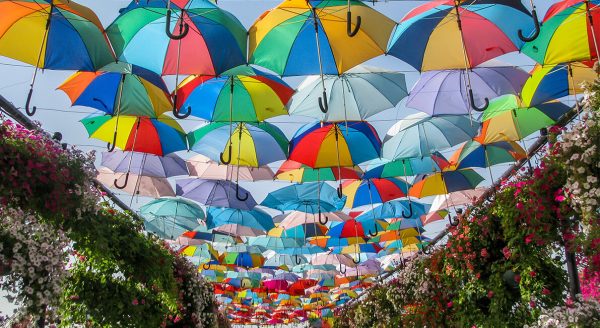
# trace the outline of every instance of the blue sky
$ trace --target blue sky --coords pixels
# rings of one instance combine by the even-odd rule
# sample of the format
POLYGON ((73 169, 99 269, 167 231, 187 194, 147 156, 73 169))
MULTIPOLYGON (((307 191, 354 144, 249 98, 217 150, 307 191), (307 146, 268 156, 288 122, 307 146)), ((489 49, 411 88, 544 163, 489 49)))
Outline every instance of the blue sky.
MULTIPOLYGON (((45 71, 38 74, 32 105, 38 106, 38 111, 34 119, 40 121, 43 128, 50 132, 59 131, 63 134, 65 142, 76 145, 85 150, 95 150, 99 153, 105 149, 105 143, 88 139, 83 126, 77 121, 95 111, 84 107, 71 108, 68 97, 62 92, 55 90, 72 72, 45 71)), ((0 93, 18 107, 23 107, 34 68, 0 56, 0 93)), ((263 0, 219 0, 219 6, 237 16, 247 29, 265 11, 277 5, 281 1, 263 0)), ((118 9, 127 5, 130 1, 120 0, 81 0, 77 2, 89 7, 95 11, 104 25, 108 26, 118 15, 118 9)), ((411 9, 426 2, 422 1, 396 1, 377 2, 375 8, 397 22, 411 9)), ((371 118, 371 122, 383 137, 395 120, 413 112, 404 108, 402 102, 396 109, 388 110, 371 118)), ((412 87, 419 74, 396 58, 382 56, 366 63, 370 65, 406 72, 408 87, 412 87)), ((266 193, 288 184, 281 182, 262 182, 242 185, 250 190, 259 202, 266 193)), ((282 117, 274 120, 289 137, 304 123, 309 123, 309 119, 282 117)), ((532 62, 522 55, 512 54, 500 59, 513 65, 522 65, 525 70, 530 70, 532 62)), ((540 19, 552 2, 545 0, 536 2, 540 19)), ((428 235, 433 236, 442 229, 446 223, 428 225, 428 235)), ((0 297, 0 312, 6 311, 11 307, 0 297)), ((133 207, 137 208, 148 200, 143 199, 133 199, 133 207)), ((198 126, 201 122, 187 121, 183 127, 190 128, 198 126)), ((501 166, 494 169, 494 175, 498 177, 507 166, 501 166)), ((293 86, 297 86, 302 79, 286 79, 293 86)), ((173 87, 173 78, 166 80, 173 87)), ((128 204, 131 198, 124 196, 125 200, 128 204)), ((529 9, 529 0, 524 3, 529 9)), ((484 170, 482 176, 489 177, 484 170)))

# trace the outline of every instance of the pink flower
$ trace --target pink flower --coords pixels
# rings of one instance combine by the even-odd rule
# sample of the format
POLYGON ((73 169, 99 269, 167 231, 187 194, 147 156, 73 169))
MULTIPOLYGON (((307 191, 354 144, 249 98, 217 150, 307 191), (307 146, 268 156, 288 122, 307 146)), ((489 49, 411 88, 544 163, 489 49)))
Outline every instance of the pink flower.
POLYGON ((520 283, 521 279, 521 276, 518 274, 517 273, 514 277, 514 279, 516 283, 520 283))
POLYGON ((517 202, 516 207, 518 209, 522 210, 524 207, 522 203, 521 202, 517 202))
POLYGON ((529 303, 529 304, 531 308, 535 308, 536 306, 535 300, 534 302, 532 299, 529 303))
POLYGON ((544 287, 542 290, 542 294, 545 295, 550 295, 551 293, 552 292, 548 289, 544 287))
POLYGON ((454 302, 450 301, 447 303, 447 307, 449 308, 453 307, 453 303, 454 302))
POLYGON ((529 274, 532 278, 536 277, 537 273, 534 271, 530 271, 529 274))
POLYGON ((485 257, 484 258, 489 256, 489 254, 486 248, 483 248, 480 253, 481 257, 485 257))
POLYGON ((133 305, 138 305, 139 303, 137 299, 133 299, 132 304, 133 305))
POLYGON ((505 259, 509 259, 511 256, 511 252, 509 248, 508 247, 504 247, 502 250, 502 252, 504 255, 505 259))
POLYGON ((489 292, 488 290, 487 296, 488 298, 492 298, 494 296, 494 292, 490 290, 489 292))
POLYGON ((533 233, 531 234, 530 234, 526 236, 525 236, 524 240, 526 244, 528 244, 532 242, 534 238, 535 234, 533 233))

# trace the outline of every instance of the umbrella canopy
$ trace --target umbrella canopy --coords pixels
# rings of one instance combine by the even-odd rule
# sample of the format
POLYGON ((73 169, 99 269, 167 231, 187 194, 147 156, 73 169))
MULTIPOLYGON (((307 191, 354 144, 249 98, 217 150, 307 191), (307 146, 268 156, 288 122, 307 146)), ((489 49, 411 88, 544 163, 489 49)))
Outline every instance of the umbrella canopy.
POLYGON ((484 187, 471 190, 467 190, 452 192, 446 195, 436 196, 433 201, 430 210, 431 212, 446 209, 453 207, 474 204, 476 200, 480 198, 488 189, 484 187))
POLYGON ((262 166, 258 168, 250 167, 227 165, 221 165, 207 157, 202 155, 197 155, 186 161, 186 164, 190 175, 204 179, 215 180, 232 180, 234 177, 239 180, 248 181, 273 180, 274 176, 273 171, 267 166, 262 166))
POLYGON ((128 180, 132 182, 125 184, 124 188, 121 189, 122 185, 119 185, 119 189, 129 194, 139 196, 143 196, 155 198, 169 196, 176 196, 167 178, 161 178, 144 176, 140 176, 135 174, 130 174, 128 178, 126 173, 115 173, 111 170, 107 168, 100 168, 96 179, 104 185, 112 188, 115 187, 115 181, 123 181, 128 180))
POLYGON ((340 170, 332 167, 318 168, 316 169, 304 164, 291 160, 286 160, 280 167, 275 176, 276 179, 299 183, 309 182, 330 181, 345 179, 359 179, 362 174, 361 168, 357 166, 351 167, 341 167, 340 170))
POLYGON ((598 54, 598 45, 600 34, 600 28, 593 21, 600 22, 600 12, 598 8, 599 1, 564 0, 553 4, 546 13, 541 25, 539 36, 535 39, 523 45, 521 51, 539 63, 545 65, 566 63, 597 58, 598 54))
POLYGON ((337 211, 343 208, 345 201, 345 196, 339 198, 336 189, 325 183, 314 183, 295 184, 277 190, 268 194, 261 204, 263 206, 284 211, 292 211, 296 210, 308 213, 329 212, 337 211))
POLYGON ((325 225, 318 223, 304 223, 287 229, 281 228, 276 228, 269 231, 268 235, 271 236, 285 238, 303 239, 316 237, 319 236, 325 236, 328 230, 328 229, 325 225))
POLYGON ((321 254, 317 255, 313 258, 311 263, 314 265, 320 265, 331 264, 336 265, 340 264, 344 265, 348 267, 355 267, 356 265, 352 258, 346 255, 340 254, 321 254))
POLYGON ((364 179, 380 179, 404 176, 403 177, 411 176, 422 173, 428 173, 434 171, 438 171, 446 165, 446 159, 435 153, 430 156, 407 158, 406 159, 390 160, 383 158, 370 161, 365 164, 365 172, 362 177, 364 179))
POLYGON ((205 0, 164 1, 160 0, 141 1, 133 1, 125 8, 120 11, 120 16, 105 30, 108 36, 119 60, 145 67, 161 75, 192 74, 217 75, 231 68, 245 63, 247 42, 246 31, 242 24, 231 14, 221 9, 212 2, 205 0))
POLYGON ((177 107, 180 111, 187 112, 187 108, 192 108, 192 115, 214 122, 259 122, 275 116, 287 114, 286 105, 295 91, 281 79, 273 75, 262 72, 250 66, 239 66, 213 78, 209 76, 188 76, 178 87, 177 107))
POLYGON ((282 238, 267 236, 260 236, 256 237, 249 237, 247 241, 249 245, 257 246, 261 246, 272 250, 277 249, 281 249, 293 247, 301 247, 303 243, 302 244, 302 240, 294 238, 282 238))
POLYGON ((298 265, 307 264, 308 262, 305 256, 299 255, 294 256, 285 254, 275 254, 274 256, 268 257, 264 264, 264 267, 285 270, 289 270, 298 265))
POLYGON ((329 109, 325 114, 315 105, 322 94, 321 82, 316 76, 307 78, 299 87, 297 93, 293 96, 289 106, 291 115, 302 115, 312 117, 322 121, 361 121, 387 109, 394 108, 408 93, 404 74, 360 65, 341 75, 328 75, 324 77, 325 87, 329 92, 327 101, 329 109))
POLYGON ((501 55, 519 50, 523 42, 518 37, 519 30, 529 34, 534 28, 530 14, 519 0, 510 0, 499 3, 491 3, 482 0, 474 1, 441 0, 425 4, 414 9, 401 19, 390 39, 388 53, 404 61, 419 71, 472 68, 501 55), (510 24, 506 24, 506 17, 510 17, 510 24), (457 19, 461 21, 460 26, 457 19))
POLYGON ((407 182, 397 178, 387 178, 383 179, 374 179, 347 181, 343 184, 343 193, 347 196, 346 205, 345 203, 346 208, 353 208, 365 205, 370 205, 387 202, 402 197, 406 197, 410 186, 407 182))
POLYGON ((363 222, 378 219, 404 218, 408 219, 409 218, 418 217, 423 214, 427 213, 426 206, 420 203, 404 200, 397 200, 388 202, 378 206, 373 209, 363 213, 356 217, 356 221, 363 222))
POLYGON ((559 102, 549 102, 531 107, 523 103, 517 96, 507 95, 495 99, 490 102, 490 105, 482 117, 483 122, 481 134, 474 139, 484 144, 502 140, 515 141, 520 140, 541 129, 552 125, 558 121, 562 116, 571 110, 570 107, 559 102))
POLYGON ((175 120, 163 115, 157 118, 142 117, 123 115, 119 117, 113 117, 109 115, 104 115, 100 116, 93 116, 82 119, 81 121, 90 137, 104 141, 109 143, 114 142, 115 146, 122 150, 139 152, 163 156, 170 153, 187 149, 187 144, 185 138, 185 133, 181 127, 175 120))
POLYGON ((191 199, 207 206, 222 207, 226 207, 234 209, 249 210, 253 209, 257 204, 250 193, 236 184, 230 181, 207 180, 199 179, 181 179, 176 181, 176 189, 177 195, 191 199), (245 195, 243 197, 239 195, 245 195))
MULTIPOLYGON (((169 217, 194 219, 198 221, 207 218, 201 207, 192 201, 179 197, 163 197, 151 201, 140 208, 140 213, 143 215, 148 215, 169 217)), ((199 225, 195 225, 194 227, 187 230, 193 230, 199 225)))
POLYGON ((132 172, 131 173, 143 176, 166 178, 175 176, 188 175, 188 171, 184 160, 175 154, 169 154, 165 156, 160 156, 149 154, 133 152, 124 152, 119 151, 115 152, 102 152, 102 158, 101 165, 115 172, 122 173, 132 172))
MULTIPOLYGON (((299 211, 293 211, 287 215, 284 220, 279 223, 278 227, 284 229, 289 229, 302 224, 315 223, 319 223, 319 219, 318 215, 313 214, 299 211)), ((346 214, 342 212, 330 212, 321 214, 327 218, 329 222, 344 222, 352 218, 346 214)))
POLYGON ((231 208, 226 208, 212 207, 208 209, 206 223, 207 221, 207 228, 214 228, 226 224, 236 224, 260 230, 267 231, 273 228, 274 226, 271 216, 267 213, 259 209, 247 210, 243 210, 231 208))
POLYGON ((226 235, 240 237, 250 237, 263 236, 267 230, 253 228, 238 224, 223 224, 213 229, 213 232, 217 233, 221 233, 226 235))
POLYGON ((421 198, 429 196, 446 194, 457 191, 474 189, 485 179, 471 169, 464 169, 460 170, 439 172, 428 175, 421 175, 417 176, 413 185, 409 191, 409 195, 413 197, 421 198))
POLYGON ((177 218, 173 217, 159 216, 148 215, 144 217, 144 224, 145 230, 149 232, 154 233, 161 238, 166 239, 174 240, 178 236, 183 233, 194 228, 194 227, 198 225, 198 221, 186 218, 177 218))
POLYGON ((100 20, 92 10, 73 1, 52 1, 16 0, 14 1, 0 1, 0 21, 4 22, 0 28, 0 55, 15 59, 45 69, 94 71, 115 60, 111 51, 100 20))
POLYGON ((127 115, 144 116, 155 118, 172 109, 172 102, 168 88, 160 76, 153 72, 141 67, 121 62, 108 64, 95 72, 77 72, 66 80, 58 89, 64 91, 69 97, 73 106, 82 106, 91 107, 112 115, 127 115))
POLYGON ((448 70, 424 72, 411 91, 406 103, 406 107, 413 108, 433 116, 448 114, 468 114, 471 110, 470 95, 463 82, 466 78, 464 74, 470 74, 472 93, 476 104, 483 103, 486 98, 492 99, 505 94, 519 94, 525 82, 529 76, 527 72, 519 68, 511 67, 477 67, 467 72, 463 70, 448 70))
POLYGON ((550 65, 544 66, 536 65, 532 71, 531 76, 524 85, 521 94, 522 99, 524 103, 535 106, 543 103, 570 95, 576 95, 584 92, 583 87, 584 83, 594 81, 598 76, 593 67, 594 63, 590 62, 575 62, 577 63, 550 65))
POLYGON ((449 160, 456 169, 475 167, 479 167, 484 168, 503 163, 515 162, 527 158, 526 151, 516 143, 512 141, 500 141, 488 144, 482 144, 477 141, 473 140, 461 146, 453 155, 449 160))
POLYGON ((435 151, 443 150, 454 146, 471 139, 477 135, 480 124, 471 121, 467 115, 447 115, 432 117, 427 116, 423 113, 408 116, 392 126, 385 136, 382 151, 383 157, 389 159, 399 159, 417 157, 429 156, 435 151))
POLYGON ((288 140, 280 129, 274 125, 265 122, 263 123, 235 123, 231 127, 229 123, 212 123, 196 130, 188 134, 188 139, 191 149, 216 161, 231 165, 258 167, 274 162, 287 159, 288 150, 288 140))
POLYGON ((297 131, 290 142, 290 154, 289 159, 301 163, 305 164, 313 168, 336 167, 352 167, 363 162, 380 157, 381 142, 374 127, 368 123, 360 121, 361 122, 333 123, 327 123, 317 122, 306 125, 297 131))
POLYGON ((329 236, 337 238, 350 238, 365 237, 369 235, 375 236, 379 231, 384 231, 387 226, 386 221, 378 220, 373 220, 369 221, 359 222, 355 219, 353 219, 333 225, 327 234, 329 236))
MULTIPOLYGON (((226 252, 222 258, 221 263, 225 265, 231 265, 249 268, 254 267, 260 267, 265 263, 265 258, 260 254, 251 253, 245 252, 226 252)), ((258 275, 257 280, 260 280, 260 275, 258 275)))
POLYGON ((345 246, 337 247, 333 247, 332 254, 350 254, 373 253, 377 253, 383 249, 379 244, 375 243, 364 243, 362 244, 356 244, 345 246))
POLYGON ((347 0, 320 1, 290 0, 283 2, 273 9, 264 13, 249 30, 249 60, 251 64, 259 65, 284 76, 315 74, 330 74, 337 75, 367 60, 384 53, 394 22, 358 0, 350 0, 350 6, 353 14, 363 17, 360 26, 351 21, 351 26, 347 26, 347 0), (353 38, 344 32, 358 29, 353 38))

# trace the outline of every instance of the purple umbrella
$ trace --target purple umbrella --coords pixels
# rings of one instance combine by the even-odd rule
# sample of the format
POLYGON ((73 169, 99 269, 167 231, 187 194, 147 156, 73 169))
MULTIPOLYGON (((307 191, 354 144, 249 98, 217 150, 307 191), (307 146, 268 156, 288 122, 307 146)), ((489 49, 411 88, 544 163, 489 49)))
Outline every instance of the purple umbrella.
POLYGON ((182 179, 176 181, 176 194, 183 197, 188 198, 208 206, 234 208, 244 210, 252 210, 257 204, 249 192, 242 188, 236 183, 229 181, 194 179, 182 179), (237 197, 244 192, 245 197, 237 197))
POLYGON ((166 178, 175 176, 188 175, 188 170, 185 161, 177 155, 171 154, 164 156, 159 156, 150 154, 135 152, 127 152, 120 151, 116 152, 103 152, 101 165, 106 167, 117 173, 125 173, 129 172, 142 176, 166 178))
MULTIPOLYGON (((469 114, 471 109, 469 94, 465 84, 465 70, 442 70, 424 72, 411 91, 407 100, 406 106, 426 113, 432 116, 448 114, 469 114)), ((519 94, 525 81, 529 78, 529 74, 520 68, 510 67, 476 67, 469 72, 475 104, 484 103, 486 98, 492 99, 505 94, 519 94)))

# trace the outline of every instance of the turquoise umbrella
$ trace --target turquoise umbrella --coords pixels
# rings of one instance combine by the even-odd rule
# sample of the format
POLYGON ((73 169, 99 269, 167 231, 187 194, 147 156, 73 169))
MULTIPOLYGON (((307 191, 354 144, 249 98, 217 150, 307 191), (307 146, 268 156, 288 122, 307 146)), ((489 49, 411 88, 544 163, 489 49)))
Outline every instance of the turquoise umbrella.
POLYGON ((298 211, 315 214, 315 213, 339 211, 344 207, 346 196, 339 197, 336 189, 329 185, 323 182, 313 183, 295 184, 277 190, 268 194, 261 204, 263 206, 284 211, 298 211))
POLYGON ((427 206, 423 204, 406 200, 398 200, 385 203, 361 214, 356 219, 357 222, 365 222, 380 219, 403 218, 417 218, 428 212, 427 206))
POLYGON ((257 237, 249 237, 247 241, 249 245, 256 246, 261 246, 271 250, 279 249, 283 249, 293 247, 301 247, 303 243, 301 239, 293 238, 283 238, 268 236, 261 236, 257 237))
POLYGON ((248 210, 244 210, 229 208, 222 208, 214 207, 209 209, 208 208, 207 223, 207 228, 212 228, 227 224, 236 224, 260 230, 267 231, 275 227, 271 216, 267 213, 259 209, 248 210))
POLYGON ((205 219, 204 211, 195 203, 178 197, 165 197, 150 202, 140 208, 140 212, 144 218, 144 224, 147 231, 155 233, 162 238, 169 239, 173 239, 189 230, 193 230, 200 225, 199 220, 205 219))

